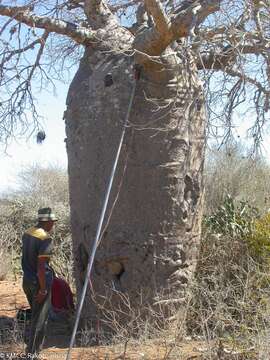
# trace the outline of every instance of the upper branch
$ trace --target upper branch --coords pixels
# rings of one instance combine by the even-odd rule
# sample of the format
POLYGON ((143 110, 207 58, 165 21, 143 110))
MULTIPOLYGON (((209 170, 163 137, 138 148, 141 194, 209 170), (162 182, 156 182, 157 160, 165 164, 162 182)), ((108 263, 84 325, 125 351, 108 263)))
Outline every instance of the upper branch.
POLYGON ((54 32, 60 34, 65 35, 71 38, 78 43, 83 44, 95 40, 95 32, 87 28, 79 26, 73 23, 55 19, 49 17, 39 16, 31 13, 32 8, 28 7, 15 7, 3 5, 0 4, 0 15, 6 16, 12 18, 29 26, 38 28, 45 29, 49 32, 54 32))
POLYGON ((41 37, 32 42, 26 46, 15 50, 8 50, 5 52, 3 52, 3 56, 4 58, 0 66, 1 69, 2 67, 4 62, 6 63, 14 56, 22 53, 28 51, 26 50, 32 49, 34 48, 36 44, 40 44, 44 41, 43 38, 44 37, 41 37))
POLYGON ((83 8, 83 2, 80 0, 69 0, 69 2, 68 0, 66 4, 65 4, 68 10, 72 10, 78 8, 83 8))
POLYGON ((157 31, 162 34, 166 34, 169 30, 169 23, 170 21, 166 14, 160 1, 158 0, 145 0, 145 5, 150 14, 152 15, 154 20, 157 31))
POLYGON ((137 34, 134 41, 134 48, 138 51, 140 58, 137 59, 138 62, 142 62, 146 59, 141 57, 141 54, 146 54, 152 56, 158 56, 175 40, 189 35, 192 27, 196 26, 203 22, 207 16, 219 10, 220 6, 221 0, 204 0, 196 1, 196 6, 192 5, 176 14, 174 14, 170 17, 170 21, 168 23, 161 5, 161 3, 157 0, 145 0, 151 3, 151 13, 155 21, 155 26, 142 32, 137 34))
POLYGON ((84 11, 93 29, 101 29, 119 27, 119 23, 117 19, 110 8, 105 0, 84 0, 84 11))
POLYGON ((259 43, 252 45, 245 45, 239 44, 235 47, 231 46, 224 47, 221 51, 217 52, 213 51, 207 54, 199 56, 197 62, 197 70, 223 70, 227 67, 234 64, 235 61, 239 55, 261 55, 265 52, 267 52, 267 49, 259 43))

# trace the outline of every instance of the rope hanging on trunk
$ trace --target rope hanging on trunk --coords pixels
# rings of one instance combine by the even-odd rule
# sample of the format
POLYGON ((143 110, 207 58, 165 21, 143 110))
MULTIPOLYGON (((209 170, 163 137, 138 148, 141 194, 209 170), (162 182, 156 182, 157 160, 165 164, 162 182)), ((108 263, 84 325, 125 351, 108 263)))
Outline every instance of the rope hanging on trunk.
POLYGON ((123 128, 118 147, 114 163, 112 169, 104 201, 99 221, 97 228, 96 234, 88 264, 84 284, 76 314, 75 322, 67 354, 66 360, 71 360, 71 352, 74 345, 75 339, 82 310, 86 294, 88 284, 88 280, 90 279, 91 272, 93 265, 94 260, 99 242, 101 232, 110 195, 120 154, 123 143, 124 138, 132 107, 137 83, 140 77, 140 67, 135 64, 134 67, 134 81, 127 111, 124 123, 123 128))

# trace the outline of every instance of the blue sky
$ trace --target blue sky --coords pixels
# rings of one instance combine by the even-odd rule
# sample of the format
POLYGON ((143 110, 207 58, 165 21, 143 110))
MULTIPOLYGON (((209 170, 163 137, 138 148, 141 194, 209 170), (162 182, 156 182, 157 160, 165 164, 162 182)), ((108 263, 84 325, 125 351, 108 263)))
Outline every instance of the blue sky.
POLYGON ((62 119, 65 108, 65 100, 68 89, 68 85, 57 83, 57 93, 55 96, 42 93, 38 98, 40 113, 44 118, 43 125, 46 132, 46 139, 42 145, 38 145, 34 135, 29 140, 23 140, 13 141, 8 147, 5 155, 3 145, 0 149, 0 192, 7 191, 8 189, 17 187, 16 179, 16 175, 25 165, 38 164, 45 166, 49 164, 58 164, 62 167, 67 167, 67 159, 64 138, 65 140, 65 125, 62 119))
MULTIPOLYGON (((57 94, 54 95, 43 92, 38 98, 40 113, 44 118, 44 127, 46 131, 46 139, 42 145, 38 145, 34 136, 27 140, 13 141, 7 149, 7 154, 3 153, 4 148, 0 146, 0 193, 5 192, 18 186, 16 176, 16 174, 26 166, 37 164, 44 166, 51 164, 67 168, 67 158, 65 144, 65 125, 62 119, 65 108, 65 101, 68 88, 68 84, 57 83, 57 94)), ((266 158, 270 159, 270 137, 266 134, 262 149, 266 158)), ((239 121, 239 126, 237 129, 237 134, 241 135, 241 142, 245 141, 245 132, 249 125, 239 121)))

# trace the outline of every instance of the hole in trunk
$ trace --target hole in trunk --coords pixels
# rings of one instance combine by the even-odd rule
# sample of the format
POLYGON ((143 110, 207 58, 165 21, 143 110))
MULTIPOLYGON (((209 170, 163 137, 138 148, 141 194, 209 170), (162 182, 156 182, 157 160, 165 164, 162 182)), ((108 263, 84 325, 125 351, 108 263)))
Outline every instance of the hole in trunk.
POLYGON ((85 273, 88 265, 89 257, 88 251, 87 251, 85 246, 84 243, 81 242, 78 247, 78 255, 76 260, 77 260, 79 272, 79 275, 81 283, 85 282, 84 281, 85 273))
POLYGON ((107 267, 109 271, 113 276, 112 277, 112 286, 113 290, 121 292, 124 292, 121 282, 121 278, 122 276, 125 272, 125 268, 123 264, 119 262, 114 261, 107 264, 107 267))
POLYGON ((83 243, 80 243, 78 247, 78 259, 79 266, 82 271, 85 271, 87 267, 89 258, 89 256, 85 246, 83 243))
POLYGON ((109 86, 113 85, 113 78, 111 73, 109 73, 105 75, 104 79, 104 83, 105 87, 111 87, 109 86))
POLYGON ((187 176, 186 174, 184 182, 185 181, 184 197, 185 201, 186 201, 192 204, 193 207, 195 207, 197 203, 199 197, 200 189, 199 185, 196 179, 193 178, 193 180, 188 174, 187 176))
POLYGON ((107 263, 107 266, 109 273, 116 277, 119 281, 125 270, 124 265, 120 262, 114 261, 107 263))

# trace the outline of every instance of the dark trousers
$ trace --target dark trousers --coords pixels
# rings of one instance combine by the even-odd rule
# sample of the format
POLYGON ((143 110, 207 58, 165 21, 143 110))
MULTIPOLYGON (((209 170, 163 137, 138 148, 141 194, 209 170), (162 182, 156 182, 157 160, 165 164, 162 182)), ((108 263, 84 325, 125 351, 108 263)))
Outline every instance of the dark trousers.
POLYGON ((34 299, 37 294, 39 289, 39 284, 31 281, 23 277, 23 289, 26 295, 28 301, 31 308, 31 319, 30 334, 27 343, 26 353, 31 354, 37 354, 41 351, 46 331, 47 324, 49 312, 51 305, 51 288, 47 288, 48 293, 44 301, 40 304, 34 299))

